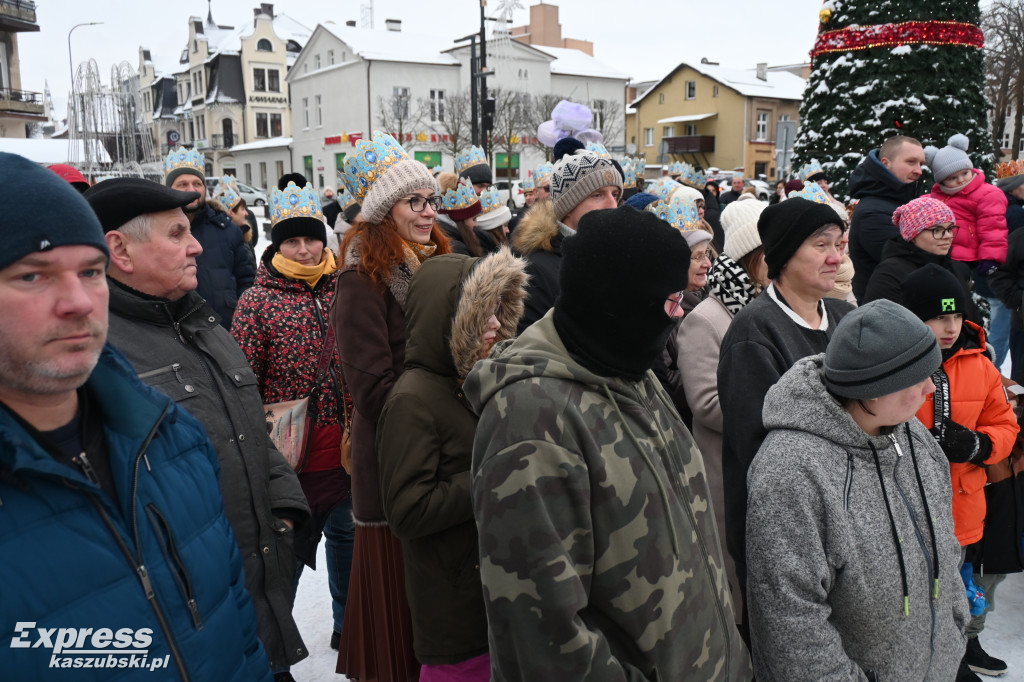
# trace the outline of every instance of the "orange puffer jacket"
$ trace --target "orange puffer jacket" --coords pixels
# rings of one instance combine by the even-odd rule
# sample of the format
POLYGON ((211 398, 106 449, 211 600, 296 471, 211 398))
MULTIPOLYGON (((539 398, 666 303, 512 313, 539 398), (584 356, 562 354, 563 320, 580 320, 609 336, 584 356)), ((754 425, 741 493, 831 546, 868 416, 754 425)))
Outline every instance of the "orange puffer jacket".
MULTIPOLYGON (((998 370, 984 353, 985 343, 984 331, 973 323, 965 320, 963 334, 977 335, 980 343, 970 343, 944 362, 943 368, 949 379, 951 419, 965 427, 988 435, 992 442, 992 454, 984 463, 988 465, 998 462, 1009 456, 1019 428, 1011 408, 1007 401, 998 370)), ((982 540, 986 510, 985 486, 987 479, 985 468, 969 463, 950 463, 953 492, 952 508, 956 535, 962 547, 982 540)), ((935 420, 934 398, 930 394, 916 415, 927 428, 931 429, 935 420)))

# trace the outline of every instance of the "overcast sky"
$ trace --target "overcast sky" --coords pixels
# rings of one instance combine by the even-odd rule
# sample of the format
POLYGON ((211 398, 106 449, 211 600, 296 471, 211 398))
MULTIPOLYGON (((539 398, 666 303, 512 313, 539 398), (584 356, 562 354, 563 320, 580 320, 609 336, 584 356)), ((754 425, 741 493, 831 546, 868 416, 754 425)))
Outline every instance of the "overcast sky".
MULTIPOLYGON (((806 62, 816 34, 821 0, 730 0, 723 2, 684 0, 665 2, 618 0, 559 0, 563 37, 591 40, 595 45, 595 57, 638 80, 658 80, 681 61, 699 61, 703 56, 729 67, 752 68, 758 61, 776 65, 806 62)), ((55 98, 62 100, 69 88, 68 31, 77 23, 100 21, 104 25, 79 27, 72 35, 72 55, 76 66, 90 57, 96 59, 104 83, 109 82, 110 67, 124 59, 136 68, 140 44, 150 49, 154 56, 176 57, 187 43, 189 15, 207 17, 206 0, 103 0, 95 3, 78 0, 36 0, 40 32, 18 34, 23 90, 42 91, 46 80, 55 98)), ((440 34, 458 38, 479 30, 479 4, 474 0, 374 0, 374 25, 381 29, 385 18, 401 19, 407 32, 440 34)), ((312 29, 329 20, 342 25, 349 19, 360 20, 365 0, 277 0, 274 13, 283 12, 312 29)), ((251 21, 257 0, 212 0, 213 19, 219 24, 236 26, 251 21)), ((537 0, 518 0, 524 9, 514 11, 514 26, 528 23, 530 6, 537 0)), ((495 15, 501 0, 487 0, 487 16, 495 15)))

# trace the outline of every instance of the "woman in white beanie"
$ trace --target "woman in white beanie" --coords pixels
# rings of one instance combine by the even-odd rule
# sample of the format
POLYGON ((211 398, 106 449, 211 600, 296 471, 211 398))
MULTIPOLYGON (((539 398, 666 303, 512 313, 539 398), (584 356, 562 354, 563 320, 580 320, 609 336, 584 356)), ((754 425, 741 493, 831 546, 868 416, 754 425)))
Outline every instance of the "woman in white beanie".
MULTIPOLYGON (((709 296, 684 317, 676 332, 677 357, 672 359, 680 372, 687 402, 693 414, 692 433, 704 458, 707 479, 718 527, 724 529, 724 500, 721 455, 722 447, 722 415, 719 403, 716 372, 722 340, 735 314, 757 296, 770 282, 756 223, 766 205, 759 201, 742 200, 729 203, 720 215, 726 238, 723 253, 716 259, 708 275, 709 296)), ((744 597, 736 578, 735 565, 724 544, 724 534, 720 533, 726 570, 736 607, 735 618, 739 622, 744 597)))

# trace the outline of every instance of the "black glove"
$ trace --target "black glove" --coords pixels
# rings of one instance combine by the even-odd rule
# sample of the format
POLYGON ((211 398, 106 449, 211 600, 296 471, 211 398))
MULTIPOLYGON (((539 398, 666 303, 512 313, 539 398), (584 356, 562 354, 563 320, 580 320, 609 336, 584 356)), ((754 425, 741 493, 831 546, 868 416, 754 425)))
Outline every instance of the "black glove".
POLYGON ((942 424, 942 435, 939 440, 939 444, 950 463, 972 463, 980 465, 991 455, 992 447, 992 441, 987 435, 970 429, 946 417, 942 424))
POLYGON ((999 263, 997 261, 989 260, 981 260, 975 267, 975 274, 985 277, 989 276, 999 267, 999 263))

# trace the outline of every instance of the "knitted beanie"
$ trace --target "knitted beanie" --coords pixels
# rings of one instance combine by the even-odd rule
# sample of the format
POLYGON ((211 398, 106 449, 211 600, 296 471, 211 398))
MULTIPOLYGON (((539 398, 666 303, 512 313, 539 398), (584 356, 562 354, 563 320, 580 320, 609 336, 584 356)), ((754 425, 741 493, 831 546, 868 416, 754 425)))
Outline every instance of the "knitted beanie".
POLYGON ((761 245, 761 238, 758 232, 758 221, 766 205, 759 201, 735 201, 728 204, 722 211, 720 219, 723 230, 725 234, 723 252, 736 262, 761 245))
POLYGON ((792 197, 776 204, 765 207, 760 216, 757 227, 764 251, 769 277, 774 280, 805 240, 824 226, 830 224, 835 225, 842 229, 839 216, 831 206, 810 201, 801 197, 792 197))
POLYGON ((554 305, 553 320, 559 336, 574 359, 596 374, 639 380, 664 350, 673 322, 664 311, 664 303, 668 296, 687 288, 690 250, 680 233, 652 213, 625 207, 592 211, 581 218, 577 234, 563 243, 563 255, 559 272, 560 294, 554 305))
POLYGON ((199 178, 205 182, 205 174, 195 168, 186 166, 174 169, 168 172, 165 177, 165 185, 169 187, 173 184, 175 179, 181 175, 186 174, 191 174, 199 178))
POLYGON ((405 159, 383 170, 370 187, 361 205, 363 218, 372 224, 379 224, 402 196, 427 188, 436 194, 439 190, 436 180, 424 163, 411 159, 405 159))
POLYGON ((705 201, 705 197, 702 192, 694 188, 685 185, 681 185, 673 190, 671 196, 680 196, 691 199, 695 201, 705 201))
POLYGON ((287 187, 289 182, 293 182, 298 187, 303 188, 308 184, 308 180, 302 173, 287 173, 279 178, 277 185, 277 189, 283 191, 287 187))
MULTIPOLYGON (((18 155, 0 152, 0 215, 4 215, 4 248, 0 253, 0 271, 31 253, 72 245, 84 245, 93 246, 109 256, 109 252, 99 220, 81 194, 70 184, 55 173, 38 164, 18 155)), ((17 326, 17 320, 5 320, 5 324, 17 326)))
POLYGON ((642 211, 650 204, 658 201, 659 197, 653 194, 646 192, 639 192, 625 200, 625 204, 642 211))
POLYGON ((969 147, 969 139, 964 135, 959 133, 949 137, 948 146, 941 149, 931 146, 925 147, 926 164, 931 170, 937 182, 941 183, 949 177, 963 170, 969 170, 973 169, 973 163, 966 152, 969 147))
POLYGON ((886 299, 880 299, 861 306, 842 318, 828 344, 824 359, 824 383, 829 390, 837 395, 854 399, 872 399, 891 394, 918 384, 932 374, 942 364, 942 355, 932 330, 904 307, 886 299))
POLYGON ((966 314, 968 295, 962 283, 948 270, 935 263, 930 263, 906 276, 901 286, 904 307, 916 315, 920 320, 924 321, 946 314, 966 314))
POLYGON ((898 227, 903 240, 910 242, 925 230, 943 223, 955 223, 955 216, 947 204, 927 196, 917 198, 897 208, 894 212, 892 218, 893 224, 898 227))
POLYGON ((797 179, 791 179, 785 183, 784 190, 787 197, 793 192, 802 190, 804 185, 804 181, 797 179))
POLYGON ((493 181, 493 175, 489 166, 481 164, 473 166, 464 170, 460 173, 459 178, 467 178, 472 184, 485 183, 491 184, 493 181))
POLYGON ((622 187, 622 176, 614 167, 610 160, 602 158, 593 153, 581 149, 570 155, 565 156, 555 164, 551 182, 551 194, 557 220, 560 221, 592 193, 606 186, 622 187))

